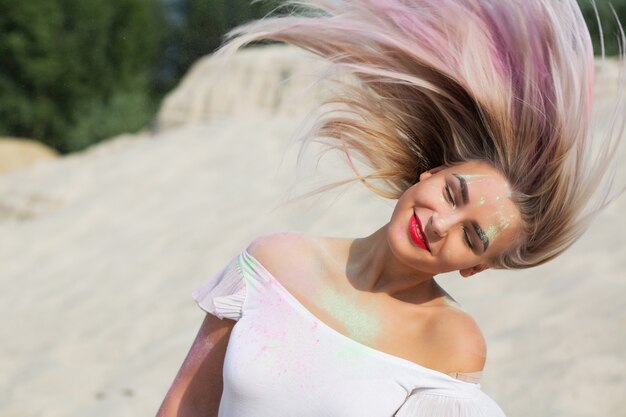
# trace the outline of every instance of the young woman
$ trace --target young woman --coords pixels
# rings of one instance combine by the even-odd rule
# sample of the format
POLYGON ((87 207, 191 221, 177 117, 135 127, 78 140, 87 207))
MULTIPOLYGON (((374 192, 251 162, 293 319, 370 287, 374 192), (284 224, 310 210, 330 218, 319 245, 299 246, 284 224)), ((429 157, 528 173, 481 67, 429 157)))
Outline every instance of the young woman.
POLYGON ((160 409, 158 415, 239 417, 300 416, 501 417, 503 412, 479 387, 487 349, 477 325, 433 279, 437 274, 457 270, 465 278, 489 268, 507 269, 532 267, 556 258, 580 236, 595 213, 610 200, 606 185, 612 181, 610 163, 624 126, 611 125, 610 134, 592 141, 590 121, 594 63, 589 34, 575 0, 310 0, 285 3, 305 7, 300 14, 262 19, 234 29, 219 54, 229 54, 254 40, 271 39, 292 43, 328 59, 332 70, 324 74, 341 87, 326 103, 335 106, 321 117, 304 139, 304 144, 322 137, 327 145, 342 151, 359 181, 381 196, 398 200, 389 222, 364 239, 314 237, 298 233, 278 233, 258 238, 193 294, 207 316, 160 409), (363 175, 353 162, 356 157, 372 169, 363 175))

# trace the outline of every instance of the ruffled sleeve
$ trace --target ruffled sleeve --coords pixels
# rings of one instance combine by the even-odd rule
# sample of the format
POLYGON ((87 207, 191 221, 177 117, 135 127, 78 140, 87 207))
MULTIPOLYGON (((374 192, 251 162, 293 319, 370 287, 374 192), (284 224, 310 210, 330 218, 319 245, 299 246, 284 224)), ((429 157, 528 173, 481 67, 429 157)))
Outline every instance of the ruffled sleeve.
POLYGON ((221 319, 226 318, 237 321, 242 316, 243 306, 246 296, 246 287, 243 275, 239 265, 239 260, 240 254, 233 259, 219 272, 213 276, 191 294, 193 298, 201 309, 221 319))
POLYGON ((426 390, 425 391, 417 390, 412 393, 394 415, 394 417, 506 417, 504 413, 494 401, 480 390, 476 390, 475 395, 457 397, 453 396, 430 393, 426 390))

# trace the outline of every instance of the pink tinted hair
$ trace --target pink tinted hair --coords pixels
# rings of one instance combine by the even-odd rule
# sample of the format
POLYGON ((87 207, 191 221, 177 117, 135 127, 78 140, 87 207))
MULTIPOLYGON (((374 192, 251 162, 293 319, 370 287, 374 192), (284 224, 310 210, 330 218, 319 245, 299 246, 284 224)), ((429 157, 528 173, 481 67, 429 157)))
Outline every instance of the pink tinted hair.
POLYGON ((513 200, 520 210, 524 226, 515 245, 491 259, 495 268, 528 268, 548 261, 564 251, 585 231, 594 215, 610 201, 607 185, 613 181, 613 172, 608 168, 624 130, 623 77, 620 77, 618 96, 607 134, 599 138, 591 129, 594 59, 590 36, 576 0, 287 0, 279 7, 292 10, 284 15, 268 17, 239 26, 228 33, 217 55, 228 56, 250 42, 266 39, 287 42, 316 54, 328 60, 330 70, 320 77, 341 86, 324 104, 333 107, 319 117, 302 142, 319 141, 346 154, 357 179, 382 197, 397 198, 416 181, 420 172, 444 164, 455 164, 471 160, 484 160, 500 171, 510 184, 513 200), (354 157, 365 163, 370 171, 363 175, 353 163, 354 157))

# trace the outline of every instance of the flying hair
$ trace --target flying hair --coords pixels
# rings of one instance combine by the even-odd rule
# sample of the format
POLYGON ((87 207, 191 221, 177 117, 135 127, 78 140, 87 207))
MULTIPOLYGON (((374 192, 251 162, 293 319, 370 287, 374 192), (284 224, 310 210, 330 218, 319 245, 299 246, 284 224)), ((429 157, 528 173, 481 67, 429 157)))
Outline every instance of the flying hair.
POLYGON ((526 268, 539 265, 559 255, 579 238, 599 211, 620 193, 610 193, 615 174, 611 166, 624 131, 624 32, 620 26, 620 73, 617 97, 605 134, 594 134, 591 117, 594 75, 593 48, 588 30, 576 0, 286 0, 275 10, 287 13, 253 21, 231 30, 216 55, 225 57, 253 41, 274 40, 292 44, 326 59, 331 67, 322 76, 341 87, 323 103, 333 108, 321 115, 302 139, 303 145, 316 140, 345 154, 357 180, 382 197, 396 199, 417 180, 420 173, 443 164, 452 165, 472 160, 485 161, 497 169, 509 181, 511 198, 520 211, 523 227, 511 249, 491 260, 494 268, 526 268), (353 161, 363 161, 370 171, 362 174, 353 161))

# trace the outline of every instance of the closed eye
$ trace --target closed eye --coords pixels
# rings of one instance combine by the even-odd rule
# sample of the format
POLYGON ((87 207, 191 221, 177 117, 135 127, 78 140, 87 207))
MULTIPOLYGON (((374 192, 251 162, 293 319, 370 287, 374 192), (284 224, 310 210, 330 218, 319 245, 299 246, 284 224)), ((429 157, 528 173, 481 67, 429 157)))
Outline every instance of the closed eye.
POLYGON ((456 203, 455 203, 453 195, 449 186, 450 185, 446 185, 444 189, 445 197, 445 198, 452 206, 454 208, 456 207, 456 203))
MULTIPOLYGON (((444 197, 447 202, 453 207, 451 208, 456 208, 456 202, 454 198, 454 195, 450 187, 447 183, 444 189, 444 197)), ((471 239, 467 230, 464 226, 462 228, 464 240, 466 244, 470 250, 474 251, 474 248, 472 244, 471 239)))
POLYGON ((463 231, 464 237, 465 242, 469 248, 473 251, 474 250, 468 231, 467 233, 467 229, 464 227, 462 227, 463 231))

